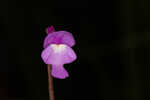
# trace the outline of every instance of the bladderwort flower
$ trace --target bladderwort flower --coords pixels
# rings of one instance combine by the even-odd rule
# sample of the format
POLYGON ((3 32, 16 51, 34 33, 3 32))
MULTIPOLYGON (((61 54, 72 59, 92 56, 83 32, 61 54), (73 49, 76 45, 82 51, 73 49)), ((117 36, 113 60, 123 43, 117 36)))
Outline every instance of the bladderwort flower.
POLYGON ((51 26, 47 28, 46 31, 48 34, 44 40, 44 46, 43 44, 44 50, 42 52, 41 56, 43 60, 46 64, 50 64, 52 65, 52 69, 51 74, 53 77, 61 79, 65 79, 65 78, 69 77, 69 75, 65 68, 64 69, 64 64, 67 64, 72 62, 76 60, 77 57, 75 53, 71 47, 73 47, 75 45, 75 41, 73 36, 70 32, 64 31, 55 31, 54 27, 52 26, 51 26))

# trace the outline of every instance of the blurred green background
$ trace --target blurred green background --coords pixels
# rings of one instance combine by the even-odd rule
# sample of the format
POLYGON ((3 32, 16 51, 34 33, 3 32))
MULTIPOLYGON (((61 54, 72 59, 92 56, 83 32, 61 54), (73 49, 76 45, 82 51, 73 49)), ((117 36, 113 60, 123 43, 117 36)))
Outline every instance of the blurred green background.
POLYGON ((70 77, 64 80, 54 79, 54 84, 56 100, 129 100, 150 100, 149 92, 150 86, 149 69, 150 49, 149 45, 150 41, 150 0, 144 0, 102 0, 98 1, 90 0, 44 0, 40 1, 32 0, 0 0, 0 34, 1 54, 0 79, 1 77, 0 86, 0 100, 48 100, 47 77, 47 69, 41 58, 41 53, 43 49, 43 40, 46 35, 45 30, 46 27, 52 25, 58 30, 65 30, 71 32, 74 36, 76 40, 76 44, 73 48, 77 54, 78 58, 75 62, 64 66, 69 71, 70 77))

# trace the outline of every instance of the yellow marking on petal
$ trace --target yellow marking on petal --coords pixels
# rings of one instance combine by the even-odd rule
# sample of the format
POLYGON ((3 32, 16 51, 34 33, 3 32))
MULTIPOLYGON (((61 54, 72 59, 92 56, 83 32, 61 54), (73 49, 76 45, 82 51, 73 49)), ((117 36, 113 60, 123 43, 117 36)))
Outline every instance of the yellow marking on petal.
POLYGON ((65 50, 66 46, 62 44, 51 44, 52 47, 54 51, 54 53, 58 53, 64 50, 65 50))

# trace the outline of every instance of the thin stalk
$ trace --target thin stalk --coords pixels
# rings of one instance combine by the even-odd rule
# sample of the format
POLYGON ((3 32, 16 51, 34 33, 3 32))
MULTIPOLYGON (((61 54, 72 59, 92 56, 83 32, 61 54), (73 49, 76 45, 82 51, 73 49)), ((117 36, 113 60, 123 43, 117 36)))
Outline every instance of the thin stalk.
POLYGON ((51 75, 51 65, 49 64, 47 65, 48 75, 48 82, 49 96, 49 100, 54 100, 54 94, 53 83, 53 79, 51 75))

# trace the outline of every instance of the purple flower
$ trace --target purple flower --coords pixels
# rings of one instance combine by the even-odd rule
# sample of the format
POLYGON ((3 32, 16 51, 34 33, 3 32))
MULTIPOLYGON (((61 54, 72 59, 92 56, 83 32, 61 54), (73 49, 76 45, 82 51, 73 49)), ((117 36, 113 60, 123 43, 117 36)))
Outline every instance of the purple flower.
POLYGON ((58 31, 56 32, 54 31, 55 29, 50 27, 46 30, 48 30, 47 33, 49 33, 46 37, 44 41, 44 46, 43 44, 44 50, 42 52, 41 56, 43 60, 46 64, 51 64, 52 66, 52 73, 51 73, 53 77, 61 79, 67 78, 69 76, 68 72, 64 69, 64 64, 67 64, 73 62, 77 57, 75 53, 71 47, 75 45, 75 41, 71 33, 70 33, 66 31, 58 31), (52 30, 49 29, 51 28, 52 30))

